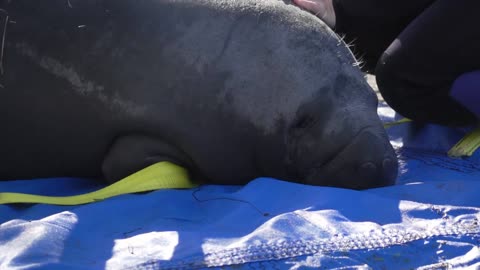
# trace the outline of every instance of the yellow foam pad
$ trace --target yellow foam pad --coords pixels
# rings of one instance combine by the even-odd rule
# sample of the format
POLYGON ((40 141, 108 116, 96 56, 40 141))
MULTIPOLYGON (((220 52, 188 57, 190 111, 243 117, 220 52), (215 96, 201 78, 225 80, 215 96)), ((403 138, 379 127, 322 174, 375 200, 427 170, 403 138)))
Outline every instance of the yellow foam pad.
MULTIPOLYGON (((464 136, 461 140, 452 147, 448 152, 448 156, 457 158, 461 157, 465 157, 472 156, 475 151, 480 147, 480 126, 464 136)), ((405 118, 394 122, 384 123, 384 128, 388 128, 397 125, 409 122, 412 120, 405 118)))
POLYGON ((448 155, 451 157, 458 157, 471 156, 480 146, 480 127, 477 128, 470 132, 464 137, 448 151, 448 155))

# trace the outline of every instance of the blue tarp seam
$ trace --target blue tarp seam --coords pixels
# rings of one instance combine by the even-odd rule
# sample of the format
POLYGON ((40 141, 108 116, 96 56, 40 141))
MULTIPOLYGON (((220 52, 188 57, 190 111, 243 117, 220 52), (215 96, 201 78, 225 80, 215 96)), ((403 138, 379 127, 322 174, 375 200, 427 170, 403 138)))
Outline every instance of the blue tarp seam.
POLYGON ((368 234, 354 234, 346 236, 339 235, 326 240, 318 241, 310 241, 306 242, 301 240, 287 241, 282 241, 278 243, 263 243, 255 246, 253 245, 246 248, 234 248, 211 253, 207 253, 203 256, 198 256, 173 263, 159 262, 152 260, 146 263, 128 269, 189 269, 242 264, 248 262, 254 262, 276 260, 321 253, 327 253, 341 251, 347 252, 352 250, 385 248, 390 246, 406 244, 415 241, 434 237, 454 235, 461 236, 471 235, 480 233, 480 221, 475 218, 470 219, 465 219, 455 223, 447 224, 432 228, 426 228, 419 230, 405 229, 407 230, 393 230, 389 229, 373 230, 368 234))

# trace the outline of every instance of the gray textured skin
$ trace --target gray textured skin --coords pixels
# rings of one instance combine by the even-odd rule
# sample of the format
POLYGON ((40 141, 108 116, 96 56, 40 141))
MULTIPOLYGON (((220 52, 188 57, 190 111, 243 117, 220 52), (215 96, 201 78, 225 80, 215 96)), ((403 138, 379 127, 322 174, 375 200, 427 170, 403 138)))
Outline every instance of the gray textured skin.
POLYGON ((137 1, 117 0, 49 1, 15 0, 1 2, 1 8, 7 11, 10 21, 7 25, 0 93, 0 122, 3 128, 0 134, 0 179, 9 179, 66 176, 96 177, 102 175, 112 182, 154 162, 169 160, 187 167, 195 178, 221 184, 241 184, 261 175, 310 184, 362 188, 393 184, 397 171, 396 157, 376 113, 376 97, 357 67, 349 50, 319 19, 295 7, 276 0, 149 0, 137 1))

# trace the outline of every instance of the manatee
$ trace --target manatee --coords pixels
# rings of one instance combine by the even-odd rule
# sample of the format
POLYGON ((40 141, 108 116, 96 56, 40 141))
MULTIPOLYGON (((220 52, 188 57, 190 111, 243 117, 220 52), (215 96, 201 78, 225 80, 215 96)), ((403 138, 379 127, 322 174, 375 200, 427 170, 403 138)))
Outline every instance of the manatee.
POLYGON ((397 174, 397 158, 376 111, 377 99, 347 46, 318 18, 286 2, 275 0, 42 0, 0 1, 0 27, 3 31, 0 64, 0 121, 2 128, 0 135, 0 180, 57 177, 89 177, 113 182, 156 162, 167 161, 186 167, 193 179, 204 183, 237 185, 246 183, 258 177, 270 177, 299 183, 359 189, 393 185, 397 174))

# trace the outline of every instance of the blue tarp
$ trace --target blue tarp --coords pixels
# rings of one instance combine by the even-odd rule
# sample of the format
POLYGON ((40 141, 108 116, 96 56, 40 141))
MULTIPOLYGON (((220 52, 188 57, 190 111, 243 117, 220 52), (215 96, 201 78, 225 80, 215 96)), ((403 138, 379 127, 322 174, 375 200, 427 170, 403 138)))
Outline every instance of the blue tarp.
MULTIPOLYGON (((256 179, 246 186, 226 186, 208 185, 190 190, 163 190, 142 194, 124 195, 93 204, 77 206, 26 205, 0 205, 0 269, 189 269, 211 267, 222 269, 432 269, 460 268, 480 269, 480 151, 468 159, 453 159, 446 156, 446 151, 465 135, 466 129, 453 129, 432 125, 413 131, 409 123, 388 129, 392 143, 397 148, 401 161, 400 175, 396 186, 359 191, 325 187, 314 187, 266 178, 256 179)), ((14 181, 0 182, 0 192, 22 192, 46 195, 71 195, 93 191, 101 187, 100 183, 87 179, 40 179, 35 181, 14 181)), ((380 106, 379 113, 388 121, 395 116, 389 107, 380 106)))

